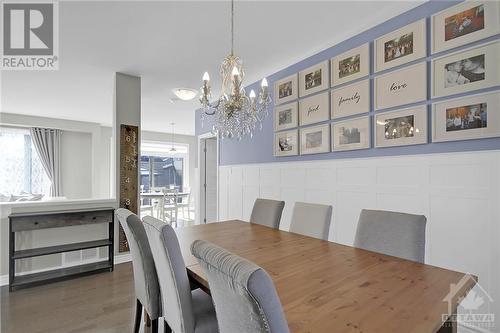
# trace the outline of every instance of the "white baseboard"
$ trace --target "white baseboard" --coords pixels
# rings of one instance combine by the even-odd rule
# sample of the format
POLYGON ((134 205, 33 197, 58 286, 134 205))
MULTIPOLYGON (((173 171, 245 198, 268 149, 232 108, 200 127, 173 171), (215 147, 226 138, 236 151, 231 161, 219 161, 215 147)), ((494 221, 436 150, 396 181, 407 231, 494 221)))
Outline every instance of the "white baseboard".
MULTIPOLYGON (((114 259, 114 263, 115 265, 124 263, 129 262, 132 260, 131 255, 129 252, 123 254, 115 255, 114 259)), ((60 268, 64 268, 62 267, 50 267, 52 268, 34 270, 20 273, 17 275, 23 275, 42 272, 60 268)), ((0 275, 0 287, 5 286, 9 284, 9 278, 8 274, 4 275, 0 275)), ((94 260, 88 260, 83 263, 84 264, 95 262, 104 260, 101 258, 94 260)), ((79 264, 65 265, 63 266, 65 267, 69 267, 81 264, 82 263, 77 263, 79 264)))

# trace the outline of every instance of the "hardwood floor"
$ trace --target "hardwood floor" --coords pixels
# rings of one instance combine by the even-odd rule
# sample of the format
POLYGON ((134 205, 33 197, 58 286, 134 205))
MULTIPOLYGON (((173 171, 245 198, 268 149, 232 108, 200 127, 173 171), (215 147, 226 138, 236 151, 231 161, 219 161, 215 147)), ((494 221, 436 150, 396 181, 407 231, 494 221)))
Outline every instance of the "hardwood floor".
MULTIPOLYGON (((61 282, 15 291, 10 294, 6 285, 0 289, 1 309, 0 318, 1 326, 0 333, 77 333, 88 332, 111 333, 121 333, 132 332, 135 312, 135 302, 132 267, 131 263, 116 265, 113 273, 103 273, 61 282)), ((146 332, 151 330, 147 327, 146 332)))

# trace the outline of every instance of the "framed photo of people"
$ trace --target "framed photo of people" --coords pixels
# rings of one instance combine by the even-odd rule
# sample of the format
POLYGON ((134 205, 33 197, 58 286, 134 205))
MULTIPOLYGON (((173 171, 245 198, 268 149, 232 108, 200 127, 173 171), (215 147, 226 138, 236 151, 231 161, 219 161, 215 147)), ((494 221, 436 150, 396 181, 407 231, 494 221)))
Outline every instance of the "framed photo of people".
POLYGON ((459 51, 439 58, 433 59, 432 64, 433 81, 432 82, 432 97, 440 97, 491 87, 500 84, 500 42, 497 42, 485 44, 464 50, 459 51))
POLYGON ((432 53, 439 52, 461 46, 471 42, 477 41, 494 35, 500 33, 500 2, 496 1, 466 1, 442 11, 432 16, 431 20, 432 34, 433 38, 431 44, 432 53))
POLYGON ((427 96, 427 66, 425 61, 411 66, 379 76, 375 77, 374 82, 374 105, 377 110, 413 103, 426 100, 427 96))
POLYGON ((298 104, 299 103, 295 102, 290 103, 278 106, 275 107, 274 112, 275 117, 274 118, 275 131, 278 131, 293 128, 298 126, 298 104))
POLYGON ((332 140, 332 151, 342 151, 364 149, 370 148, 370 119, 368 115, 363 117, 355 118, 342 121, 331 124, 332 140))
POLYGON ((299 72, 299 96, 302 97, 317 92, 327 89, 329 87, 328 68, 328 61, 325 61, 310 67, 304 70, 299 72))
POLYGON ((278 157, 287 156, 291 156, 298 155, 299 150, 298 143, 298 129, 281 132, 275 133, 275 137, 274 150, 275 151, 274 155, 278 157))
POLYGON ((274 99, 275 105, 277 105, 289 102, 298 98, 298 78, 297 74, 293 74, 278 81, 274 85, 274 99))
POLYGON ((321 153, 325 153, 330 151, 330 133, 329 135, 330 125, 325 123, 324 125, 309 127, 300 129, 300 138, 301 142, 300 149, 300 153, 301 155, 321 153))
POLYGON ((375 58, 375 70, 376 72, 384 70, 403 64, 422 58, 426 56, 426 26, 425 19, 422 19, 397 30, 387 34, 375 40, 374 46, 375 58))
POLYGON ((335 86, 368 76, 370 71, 369 44, 365 44, 341 54, 331 59, 331 86, 335 86))
POLYGON ((469 96, 445 101, 433 104, 432 117, 432 137, 434 142, 476 139, 500 136, 500 91, 492 93, 487 93, 469 96))
POLYGON ((328 91, 323 93, 319 94, 303 99, 299 100, 299 121, 300 125, 307 125, 320 122, 325 121, 329 119, 329 95, 328 91))
POLYGON ((358 114, 370 112, 370 80, 364 80, 359 82, 342 87, 339 89, 335 89, 331 91, 331 118, 333 119, 358 114))
POLYGON ((377 114, 375 116, 375 148, 410 145, 421 144, 427 143, 427 106, 425 105, 394 111, 377 114))

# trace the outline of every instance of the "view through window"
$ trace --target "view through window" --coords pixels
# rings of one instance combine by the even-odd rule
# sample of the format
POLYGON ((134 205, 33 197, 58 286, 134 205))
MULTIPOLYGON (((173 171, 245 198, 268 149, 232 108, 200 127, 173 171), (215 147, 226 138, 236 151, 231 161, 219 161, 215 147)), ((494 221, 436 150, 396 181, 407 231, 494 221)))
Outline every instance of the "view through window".
POLYGON ((5 127, 0 127, 0 149, 1 153, 0 164, 0 189, 1 201, 19 201, 25 199, 29 199, 29 194, 38 194, 49 195, 51 182, 47 176, 34 147, 31 138, 29 129, 5 127))

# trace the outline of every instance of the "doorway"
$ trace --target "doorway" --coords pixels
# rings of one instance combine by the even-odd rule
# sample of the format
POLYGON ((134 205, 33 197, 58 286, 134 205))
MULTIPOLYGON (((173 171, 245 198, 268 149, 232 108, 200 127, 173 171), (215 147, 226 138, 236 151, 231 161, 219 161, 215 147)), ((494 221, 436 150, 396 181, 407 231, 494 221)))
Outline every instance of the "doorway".
POLYGON ((200 180, 200 201, 199 220, 201 224, 216 222, 218 219, 218 140, 216 136, 211 136, 209 137, 201 137, 199 142, 200 180))

